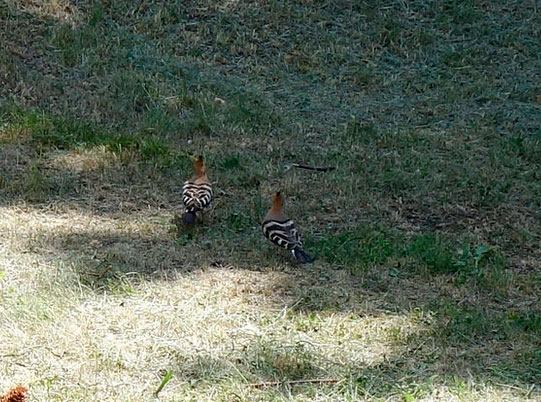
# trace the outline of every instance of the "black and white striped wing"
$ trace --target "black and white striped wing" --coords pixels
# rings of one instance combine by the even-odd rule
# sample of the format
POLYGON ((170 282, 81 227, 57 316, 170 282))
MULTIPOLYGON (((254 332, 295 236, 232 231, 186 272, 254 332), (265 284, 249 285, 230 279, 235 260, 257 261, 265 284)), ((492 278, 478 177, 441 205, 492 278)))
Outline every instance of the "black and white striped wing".
POLYGON ((282 222, 274 220, 268 220, 263 223, 263 233, 270 241, 289 250, 292 250, 303 245, 301 245, 300 237, 294 226, 293 220, 286 220, 282 222))
POLYGON ((186 181, 183 186, 183 203, 185 204, 187 212, 195 212, 201 210, 209 205, 212 199, 212 187, 208 184, 197 184, 192 182, 186 181))

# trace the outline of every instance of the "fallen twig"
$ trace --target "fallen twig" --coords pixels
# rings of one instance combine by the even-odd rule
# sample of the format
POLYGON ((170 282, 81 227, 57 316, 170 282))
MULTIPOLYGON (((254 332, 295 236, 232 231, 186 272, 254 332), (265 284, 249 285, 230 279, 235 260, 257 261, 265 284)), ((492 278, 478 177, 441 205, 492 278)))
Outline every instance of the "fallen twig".
POLYGON ((307 384, 330 384, 339 382, 339 379, 327 379, 311 379, 297 380, 285 381, 265 382, 249 384, 253 387, 258 388, 264 388, 274 386, 288 385, 307 384))
POLYGON ((112 269, 112 266, 110 265, 108 265, 102 273, 96 278, 96 282, 97 282, 104 278, 107 273, 112 269))
POLYGON ((291 166, 293 167, 310 170, 319 171, 331 171, 335 169, 335 167, 314 167, 300 164, 294 163, 291 166))

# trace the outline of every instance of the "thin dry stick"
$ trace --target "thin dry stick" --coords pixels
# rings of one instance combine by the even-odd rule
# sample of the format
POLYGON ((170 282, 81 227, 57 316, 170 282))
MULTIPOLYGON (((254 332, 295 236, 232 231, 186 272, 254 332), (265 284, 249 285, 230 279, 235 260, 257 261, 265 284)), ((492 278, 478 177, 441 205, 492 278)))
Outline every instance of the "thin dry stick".
POLYGON ((108 265, 102 273, 96 278, 96 282, 97 282, 104 278, 107 273, 112 269, 112 266, 110 265, 108 265))
POLYGON ((294 163, 291 166, 293 167, 310 170, 319 171, 330 171, 335 169, 335 167, 313 167, 305 165, 294 163))
POLYGON ((288 385, 305 384, 320 384, 327 383, 327 384, 340 382, 338 379, 307 379, 303 380, 280 381, 272 382, 268 382, 254 383, 250 385, 256 388, 262 388, 274 386, 288 385))

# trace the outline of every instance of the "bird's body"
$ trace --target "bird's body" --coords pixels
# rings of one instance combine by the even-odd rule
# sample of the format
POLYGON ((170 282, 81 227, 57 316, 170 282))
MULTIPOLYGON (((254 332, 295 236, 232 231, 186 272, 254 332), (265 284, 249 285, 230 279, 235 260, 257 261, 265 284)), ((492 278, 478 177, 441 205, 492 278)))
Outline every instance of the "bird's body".
POLYGON ((310 263, 314 260, 308 254, 304 252, 299 234, 296 229, 293 221, 285 217, 283 213, 283 198, 280 192, 277 192, 274 197, 272 206, 266 215, 263 221, 262 227, 265 237, 275 244, 286 249, 291 251, 299 263, 310 263))
POLYGON ((185 224, 190 224, 195 222, 196 218, 196 213, 209 206, 212 200, 212 188, 206 173, 206 168, 203 157, 200 155, 194 164, 195 175, 189 180, 184 182, 182 194, 185 211, 182 218, 185 224))

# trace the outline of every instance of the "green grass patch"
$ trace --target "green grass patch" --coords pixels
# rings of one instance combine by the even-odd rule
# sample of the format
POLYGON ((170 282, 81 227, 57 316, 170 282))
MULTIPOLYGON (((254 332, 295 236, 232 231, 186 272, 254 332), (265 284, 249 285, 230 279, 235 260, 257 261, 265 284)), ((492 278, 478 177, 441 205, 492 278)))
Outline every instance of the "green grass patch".
POLYGON ((382 230, 367 227, 354 231, 342 233, 322 239, 307 239, 306 243, 308 248, 314 250, 315 254, 334 264, 347 267, 353 272, 361 273, 374 266, 389 266, 391 276, 400 276, 400 272, 404 269, 418 273, 427 272, 431 275, 444 274, 455 275, 457 284, 462 284, 471 279, 478 283, 494 288, 504 284, 508 279, 504 272, 506 265, 506 260, 496 249, 483 245, 472 247, 468 246, 458 246, 450 239, 434 233, 417 235, 410 238, 402 234, 388 230, 382 230), (393 267, 400 260, 401 270, 393 267))
POLYGON ((97 126, 97 125, 57 116, 42 112, 11 107, 1 111, 0 124, 4 125, 3 130, 21 133, 23 141, 26 134, 34 141, 37 148, 48 147, 66 150, 80 148, 90 148, 100 145, 104 146, 111 152, 120 154, 126 151, 137 151, 145 159, 150 159, 171 156, 172 152, 167 142, 158 137, 142 133, 138 134, 125 134, 104 129, 97 126))
POLYGON ((436 235, 431 234, 429 235, 421 235, 416 237, 404 247, 403 254, 406 256, 412 257, 416 262, 427 267, 431 272, 449 273, 456 272, 458 269, 455 252, 451 249, 449 244, 436 235))
POLYGON ((353 232, 342 233, 322 239, 318 239, 306 242, 308 248, 313 249, 316 254, 324 258, 334 264, 347 266, 354 270, 362 270, 371 265, 385 263, 390 256, 394 254, 394 250, 395 244, 390 236, 382 232, 368 228, 353 232))

